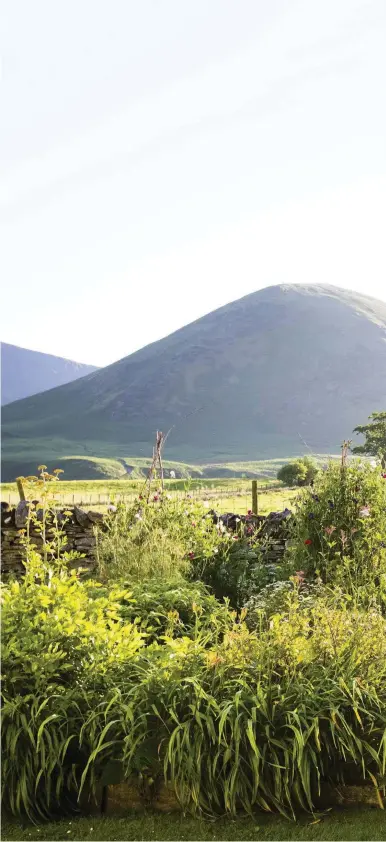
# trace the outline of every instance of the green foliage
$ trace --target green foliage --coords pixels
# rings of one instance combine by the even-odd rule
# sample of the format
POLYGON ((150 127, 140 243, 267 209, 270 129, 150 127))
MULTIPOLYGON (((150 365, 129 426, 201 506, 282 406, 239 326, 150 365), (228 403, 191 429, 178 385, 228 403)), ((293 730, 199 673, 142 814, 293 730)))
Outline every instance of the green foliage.
POLYGON ((10 582, 2 589, 2 699, 3 745, 2 779, 4 803, 15 813, 23 811, 32 816, 37 812, 43 816, 49 814, 54 804, 60 801, 69 788, 80 786, 78 777, 96 744, 85 740, 82 748, 81 729, 82 719, 109 685, 111 675, 117 676, 121 668, 131 660, 142 644, 142 637, 135 624, 123 623, 120 614, 121 591, 115 588, 106 596, 89 595, 96 583, 81 582, 74 571, 70 572, 63 566, 46 565, 31 548, 23 582, 10 582))
POLYGON ((244 608, 246 612, 246 622, 249 629, 260 628, 261 624, 274 615, 286 612, 291 604, 296 593, 299 608, 307 609, 314 604, 320 590, 317 586, 312 586, 305 584, 301 576, 294 576, 292 577, 279 579, 266 585, 252 593, 244 604, 244 608))
POLYGON ((289 486, 300 486, 309 485, 315 478, 318 471, 317 465, 309 457, 305 456, 304 457, 294 460, 282 466, 277 473, 277 479, 289 486))
POLYGON ((196 627, 198 617, 200 617, 200 628, 212 630, 221 624, 225 629, 230 622, 231 615, 226 604, 218 601, 201 582, 187 582, 181 579, 171 580, 153 579, 129 584, 127 594, 123 593, 120 599, 120 617, 126 622, 138 624, 138 628, 146 634, 147 643, 161 638, 165 634, 179 637, 184 635, 192 636, 196 627))
MULTIPOLYGON (((330 466, 316 479, 314 488, 303 490, 288 558, 281 570, 264 564, 262 542, 242 530, 231 536, 192 501, 140 500, 131 508, 120 507, 98 542, 103 581, 83 581, 60 560, 60 529, 55 544, 45 543, 45 561, 33 550, 26 532, 27 570, 22 582, 10 581, 3 589, 3 787, 5 807, 15 814, 46 817, 102 785, 134 777, 150 796, 162 778, 172 786, 184 809, 211 815, 260 809, 294 817, 298 810, 315 811, 322 782, 372 781, 381 806, 381 788, 386 782, 386 620, 382 613, 385 591, 385 479, 368 465, 330 466), (249 596, 248 613, 243 608, 238 615, 215 597, 227 596, 238 609, 249 596), (211 595, 202 582, 184 580, 183 574, 202 579, 215 590, 211 595)), ((42 529, 50 512, 44 502, 42 529)))
POLYGON ((205 560, 213 555, 221 539, 206 509, 192 500, 180 500, 158 492, 151 495, 149 503, 140 497, 131 507, 120 506, 107 525, 107 530, 99 533, 98 542, 98 556, 101 575, 106 579, 119 577, 137 581, 152 578, 175 578, 186 573, 192 560, 197 559, 205 560))
POLYGON ((386 469, 386 412, 374 412, 369 417, 370 424, 364 425, 359 425, 353 431, 364 436, 365 440, 364 444, 356 446, 352 449, 354 453, 361 453, 376 457, 381 460, 383 469, 386 469))
POLYGON ((313 489, 304 490, 296 515, 292 546, 289 551, 293 571, 301 570, 309 577, 319 577, 323 583, 340 588, 350 598, 368 604, 374 602, 386 607, 386 480, 379 471, 366 464, 360 463, 342 467, 331 464, 318 477, 313 489))
POLYGON ((135 696, 135 706, 138 728, 125 741, 123 760, 126 775, 133 772, 133 758, 138 756, 138 739, 143 744, 146 755, 145 769, 153 776, 160 772, 162 761, 164 775, 172 784, 183 806, 188 809, 201 809, 206 815, 224 811, 235 814, 239 806, 249 812, 258 806, 264 810, 276 809, 290 816, 298 808, 313 810, 321 779, 342 780, 351 770, 372 780, 381 779, 385 759, 386 723, 385 705, 386 651, 385 621, 376 612, 369 614, 331 608, 322 602, 306 614, 294 603, 286 614, 274 617, 270 628, 254 633, 249 632, 243 623, 236 623, 208 649, 197 635, 196 639, 166 640, 165 646, 143 651, 146 666, 139 675, 135 696))
POLYGON ((113 591, 98 597, 95 585, 62 572, 48 571, 30 569, 23 584, 6 586, 3 667, 5 671, 3 715, 3 779, 5 803, 14 813, 49 815, 56 803, 72 790, 77 798, 85 786, 102 781, 137 776, 152 788, 163 775, 172 785, 184 808, 210 813, 277 809, 289 817, 298 809, 314 809, 321 779, 343 780, 353 772, 380 785, 386 761, 386 622, 377 611, 364 612, 318 600, 304 612, 295 590, 285 609, 252 633, 234 614, 224 615, 202 591, 201 604, 192 604, 194 624, 188 615, 185 635, 175 622, 161 623, 162 635, 145 647, 137 627, 145 617, 149 628, 154 628, 153 604, 188 604, 187 595, 177 598, 163 596, 161 586, 135 609, 137 623, 122 623, 122 607, 130 612, 133 596, 113 591))
POLYGON ((198 558, 193 560, 191 564, 190 574, 192 578, 201 580, 210 587, 218 600, 228 599, 232 608, 240 610, 250 595, 259 591, 266 585, 283 576, 283 572, 278 565, 269 563, 264 560, 264 552, 269 542, 265 540, 261 541, 258 537, 248 536, 241 529, 239 535, 224 535, 213 556, 205 559, 198 558))

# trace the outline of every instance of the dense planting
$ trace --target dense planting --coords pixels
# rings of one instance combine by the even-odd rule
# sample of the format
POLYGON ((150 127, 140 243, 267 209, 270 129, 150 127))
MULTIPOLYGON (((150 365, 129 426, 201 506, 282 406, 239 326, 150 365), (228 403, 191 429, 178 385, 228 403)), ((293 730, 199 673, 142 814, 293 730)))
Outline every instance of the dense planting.
POLYGON ((108 531, 98 536, 100 567, 98 577, 91 582, 68 570, 54 546, 48 544, 44 561, 29 546, 26 576, 3 587, 3 785, 5 805, 14 813, 41 817, 73 807, 102 786, 132 777, 150 798, 163 779, 170 783, 184 808, 210 814, 260 808, 294 816, 299 809, 315 811, 323 782, 372 781, 381 807, 386 771, 386 521, 385 480, 380 469, 360 466, 331 466, 317 477, 313 487, 302 490, 295 516, 285 520, 286 556, 280 564, 266 561, 271 540, 252 517, 229 528, 192 501, 176 502, 155 492, 148 503, 142 499, 112 515, 108 531))

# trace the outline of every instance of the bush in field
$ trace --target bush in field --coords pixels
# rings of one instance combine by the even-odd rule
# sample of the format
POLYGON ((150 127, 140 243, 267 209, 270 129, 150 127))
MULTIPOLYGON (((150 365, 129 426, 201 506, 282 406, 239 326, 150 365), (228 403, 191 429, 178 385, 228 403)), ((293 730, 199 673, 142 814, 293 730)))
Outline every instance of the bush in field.
POLYGON ((157 493, 152 496, 149 503, 141 499, 129 507, 119 506, 117 511, 109 520, 106 531, 99 533, 97 545, 100 572, 104 578, 125 578, 135 581, 152 578, 174 578, 185 575, 193 558, 204 560, 213 556, 221 538, 208 513, 201 505, 189 500, 170 499, 165 495, 157 493))
POLYGON ((322 582, 330 586, 339 587, 350 598, 369 604, 373 602, 386 606, 386 480, 380 471, 367 464, 360 463, 342 467, 332 463, 318 477, 313 488, 304 491, 296 512, 294 533, 289 555, 293 571, 301 570, 309 577, 319 577, 322 582))
POLYGON ((302 486, 311 484, 315 478, 318 472, 317 465, 309 457, 305 456, 305 457, 294 460, 282 466, 277 473, 277 479, 284 483, 286 485, 291 487, 296 486, 302 486))

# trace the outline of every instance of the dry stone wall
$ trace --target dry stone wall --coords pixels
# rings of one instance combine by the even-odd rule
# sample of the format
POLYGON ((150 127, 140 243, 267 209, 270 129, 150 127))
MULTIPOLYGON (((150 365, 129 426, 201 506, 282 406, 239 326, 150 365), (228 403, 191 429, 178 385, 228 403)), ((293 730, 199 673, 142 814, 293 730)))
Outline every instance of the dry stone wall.
MULTIPOLYGON (((287 509, 283 512, 275 512, 265 516, 241 516, 230 513, 219 515, 212 511, 214 523, 221 521, 226 529, 236 532, 241 527, 247 536, 255 537, 261 543, 263 560, 267 563, 280 563, 289 544, 292 513, 287 509)), ((63 532, 66 540, 63 551, 81 553, 84 557, 70 562, 73 568, 85 568, 90 573, 96 568, 96 545, 95 526, 103 524, 104 514, 97 512, 84 510, 76 506, 70 506, 63 509, 55 510, 57 524, 63 532)), ((12 507, 7 503, 1 503, 1 564, 3 577, 13 573, 18 576, 23 575, 25 553, 22 541, 22 531, 26 529, 29 510, 28 502, 21 501, 17 507, 12 507)), ((43 540, 39 526, 30 523, 30 537, 39 552, 42 548, 43 540)), ((52 540, 54 533, 53 523, 47 530, 47 541, 52 540)), ((37 518, 42 520, 42 510, 37 510, 37 518)))
MULTIPOLYGON (((70 563, 73 568, 85 568, 90 572, 96 567, 95 550, 95 526, 103 520, 103 514, 91 511, 87 512, 75 506, 71 506, 56 511, 57 524, 64 533, 65 543, 63 551, 68 552, 75 551, 85 556, 70 563)), ((22 501, 15 507, 11 507, 6 503, 1 503, 1 561, 2 575, 14 574, 18 576, 23 574, 25 553, 22 540, 27 525, 29 510, 29 503, 22 501)), ((40 553, 42 549, 43 540, 39 525, 43 514, 42 510, 37 510, 38 525, 30 524, 30 539, 40 553)), ((46 531, 47 541, 53 540, 55 528, 52 520, 46 531)))

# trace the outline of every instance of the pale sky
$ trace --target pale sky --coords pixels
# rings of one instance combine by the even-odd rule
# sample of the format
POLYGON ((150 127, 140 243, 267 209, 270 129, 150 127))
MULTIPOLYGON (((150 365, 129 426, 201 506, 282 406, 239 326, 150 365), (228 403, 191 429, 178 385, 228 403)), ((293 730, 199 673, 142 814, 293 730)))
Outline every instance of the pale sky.
POLYGON ((97 365, 108 364, 232 300, 273 283, 333 283, 386 300, 386 0, 3 0, 1 18, 0 152, 1 273, 2 277, 1 340, 97 365))

